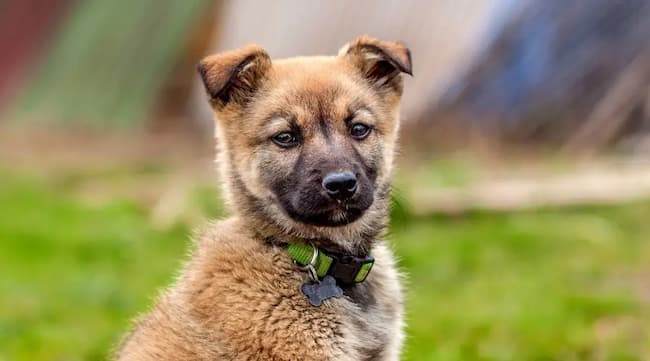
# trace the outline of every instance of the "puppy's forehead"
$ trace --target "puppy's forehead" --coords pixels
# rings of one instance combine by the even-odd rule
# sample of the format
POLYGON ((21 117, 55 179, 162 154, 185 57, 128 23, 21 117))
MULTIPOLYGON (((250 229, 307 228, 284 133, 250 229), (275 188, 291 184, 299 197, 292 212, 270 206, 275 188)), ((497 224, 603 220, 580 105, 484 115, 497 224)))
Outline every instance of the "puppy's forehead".
POLYGON ((322 77, 327 75, 334 76, 338 74, 346 73, 350 70, 349 66, 338 57, 330 56, 310 56, 306 57, 297 57, 275 60, 273 62, 272 68, 276 75, 280 77, 294 78, 318 76, 322 77))
POLYGON ((327 115, 335 118, 343 116, 352 109, 360 104, 371 102, 370 96, 366 90, 355 77, 356 75, 346 64, 336 57, 301 57, 274 61, 272 71, 265 94, 258 105, 266 110, 282 114, 284 112, 300 120, 316 114, 327 115))
POLYGON ((310 94, 314 96, 324 96, 331 95, 332 92, 344 92, 354 86, 352 75, 347 67, 336 58, 332 57, 304 57, 302 58, 293 58, 281 60, 273 64, 273 85, 279 88, 285 88, 295 93, 294 96, 297 96, 310 94))

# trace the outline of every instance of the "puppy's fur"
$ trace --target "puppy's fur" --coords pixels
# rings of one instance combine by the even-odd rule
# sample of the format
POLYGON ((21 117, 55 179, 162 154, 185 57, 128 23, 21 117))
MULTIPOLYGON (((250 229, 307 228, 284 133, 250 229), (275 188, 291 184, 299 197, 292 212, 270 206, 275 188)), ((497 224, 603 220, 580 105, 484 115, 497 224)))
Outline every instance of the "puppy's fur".
POLYGON ((254 45, 204 58, 199 69, 217 120, 218 161, 231 217, 213 224, 199 237, 194 254, 174 286, 162 294, 153 310, 138 321, 134 330, 125 338, 116 358, 123 360, 398 360, 403 336, 403 308, 399 277, 392 254, 382 238, 387 222, 390 180, 399 121, 399 104, 402 92, 401 73, 411 73, 410 53, 402 44, 360 37, 341 49, 338 56, 293 58, 272 62, 264 50, 254 45), (371 253, 377 261, 365 282, 343 288, 345 297, 326 300, 320 307, 311 306, 301 291, 301 285, 309 281, 309 275, 294 264, 283 246, 288 242, 309 242, 325 250, 361 255, 371 253), (326 173, 348 171, 357 176, 358 188, 353 197, 344 201, 331 200, 321 184, 326 173), (366 126, 370 132, 361 138, 352 129, 356 123, 366 126), (279 143, 276 135, 288 132, 291 144, 279 143))

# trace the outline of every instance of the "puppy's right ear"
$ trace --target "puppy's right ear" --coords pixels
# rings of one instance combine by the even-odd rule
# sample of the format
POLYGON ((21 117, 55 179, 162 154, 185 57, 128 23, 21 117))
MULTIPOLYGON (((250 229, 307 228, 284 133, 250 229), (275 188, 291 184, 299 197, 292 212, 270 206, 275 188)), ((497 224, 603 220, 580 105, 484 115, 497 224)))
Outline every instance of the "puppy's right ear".
POLYGON ((271 61, 265 50, 256 45, 249 45, 242 48, 209 56, 203 59, 198 66, 198 70, 206 90, 215 109, 221 109, 230 104, 244 105, 252 98, 271 66, 271 61))

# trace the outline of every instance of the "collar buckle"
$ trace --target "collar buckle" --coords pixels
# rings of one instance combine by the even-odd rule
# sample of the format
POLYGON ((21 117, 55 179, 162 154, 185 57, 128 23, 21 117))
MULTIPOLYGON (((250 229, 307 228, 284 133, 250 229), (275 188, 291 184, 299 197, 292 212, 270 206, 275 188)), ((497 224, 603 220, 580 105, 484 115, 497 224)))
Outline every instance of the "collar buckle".
POLYGON ((328 274, 332 276, 343 284, 351 284, 363 282, 367 277, 374 264, 374 258, 369 255, 362 257, 347 255, 333 254, 327 253, 333 260, 332 264, 329 269, 328 274))

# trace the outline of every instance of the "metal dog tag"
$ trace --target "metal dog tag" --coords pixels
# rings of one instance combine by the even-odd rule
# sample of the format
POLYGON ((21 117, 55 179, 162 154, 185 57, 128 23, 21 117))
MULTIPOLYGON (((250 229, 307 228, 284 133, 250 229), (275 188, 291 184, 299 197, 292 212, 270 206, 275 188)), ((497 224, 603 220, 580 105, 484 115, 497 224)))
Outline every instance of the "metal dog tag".
POLYGON ((343 293, 342 289, 336 284, 336 280, 331 276, 327 275, 320 282, 316 281, 317 282, 303 284, 302 289, 303 294, 307 296, 311 305, 317 307, 321 305, 323 301, 334 297, 338 298, 342 297, 343 293))

